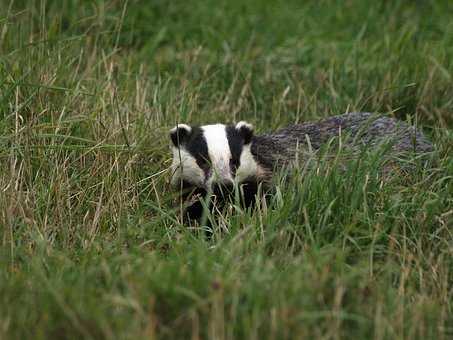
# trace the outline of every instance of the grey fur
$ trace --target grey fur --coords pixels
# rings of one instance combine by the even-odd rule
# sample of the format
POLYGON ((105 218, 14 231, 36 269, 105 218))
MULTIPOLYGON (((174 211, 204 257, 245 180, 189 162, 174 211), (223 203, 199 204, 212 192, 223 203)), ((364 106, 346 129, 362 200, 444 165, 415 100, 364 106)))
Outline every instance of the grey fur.
POLYGON ((350 149, 356 149, 362 146, 372 147, 386 141, 392 144, 389 154, 398 155, 405 153, 424 153, 433 151, 433 145, 422 133, 407 123, 388 117, 379 116, 369 113, 349 113, 332 117, 316 122, 292 125, 272 133, 255 136, 252 141, 251 152, 260 165, 271 174, 275 168, 284 165, 298 157, 303 160, 304 155, 311 154, 334 137, 341 137, 345 146, 350 149))

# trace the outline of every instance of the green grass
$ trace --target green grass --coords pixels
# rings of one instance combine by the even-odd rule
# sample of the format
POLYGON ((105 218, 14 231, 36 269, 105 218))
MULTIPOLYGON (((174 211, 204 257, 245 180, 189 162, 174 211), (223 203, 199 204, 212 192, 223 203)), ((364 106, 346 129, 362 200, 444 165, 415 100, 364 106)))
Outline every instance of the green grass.
POLYGON ((447 339, 453 335, 453 20, 453 7, 450 1, 229 1, 107 1, 7 0, 0 2, 0 339, 102 338, 336 339, 447 339), (376 153, 342 165, 329 158, 295 173, 287 184, 279 180, 276 195, 252 213, 233 208, 222 217, 211 240, 179 223, 180 213, 174 191, 169 186, 170 153, 167 132, 177 122, 201 123, 249 120, 259 133, 292 123, 321 118, 357 109, 390 114, 417 123, 437 146, 427 168, 417 166, 409 177, 397 173, 385 182, 376 174, 376 153))

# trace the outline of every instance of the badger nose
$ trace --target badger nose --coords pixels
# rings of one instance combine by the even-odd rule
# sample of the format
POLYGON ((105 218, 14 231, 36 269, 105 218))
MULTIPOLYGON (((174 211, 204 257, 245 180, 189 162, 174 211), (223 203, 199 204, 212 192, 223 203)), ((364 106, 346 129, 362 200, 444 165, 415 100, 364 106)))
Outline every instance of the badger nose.
POLYGON ((224 198, 228 196, 232 193, 233 193, 234 187, 234 186, 233 182, 226 182, 222 183, 217 183, 213 184, 212 191, 215 196, 224 198))

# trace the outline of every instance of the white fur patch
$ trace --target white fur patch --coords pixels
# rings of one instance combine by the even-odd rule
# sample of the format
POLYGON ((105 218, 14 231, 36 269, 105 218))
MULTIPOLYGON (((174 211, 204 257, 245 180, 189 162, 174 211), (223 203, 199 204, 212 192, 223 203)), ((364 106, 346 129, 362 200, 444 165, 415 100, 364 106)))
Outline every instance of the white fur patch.
POLYGON ((173 133, 177 131, 175 130, 182 129, 183 129, 187 131, 187 133, 190 133, 192 129, 189 125, 185 124, 177 124, 175 127, 170 130, 170 133, 173 133))
POLYGON ((236 172, 236 180, 239 184, 244 181, 248 178, 253 176, 257 176, 259 171, 259 167, 251 152, 251 145, 244 145, 240 158, 240 165, 236 172))
POLYGON ((242 128, 243 127, 249 128, 248 129, 253 131, 253 125, 245 121, 241 121, 236 124, 236 129, 238 130, 242 128))
POLYGON ((208 180, 208 186, 212 185, 213 182, 223 183, 228 182, 232 182, 233 180, 230 167, 230 163, 231 153, 226 133, 226 127, 222 124, 217 124, 213 125, 207 125, 202 127, 208 148, 208 152, 211 163, 212 171, 211 176, 208 180))
POLYGON ((172 173, 173 173, 171 181, 172 185, 178 185, 180 180, 185 180, 199 187, 203 187, 204 181, 204 173, 202 169, 198 166, 194 157, 187 151, 181 148, 172 147, 173 154, 172 173))

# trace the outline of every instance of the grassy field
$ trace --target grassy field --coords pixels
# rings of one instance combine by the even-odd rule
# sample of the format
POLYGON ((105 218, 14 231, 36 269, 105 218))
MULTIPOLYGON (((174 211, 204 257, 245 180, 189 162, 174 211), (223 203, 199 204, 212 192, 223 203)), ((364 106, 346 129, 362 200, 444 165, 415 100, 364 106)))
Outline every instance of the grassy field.
POLYGON ((0 5, 0 339, 146 338, 187 339, 447 339, 453 336, 453 6, 450 1, 385 1, 199 0, 151 1, 1 0, 0 5), (379 159, 370 154, 347 164, 344 172, 336 162, 326 159, 311 170, 302 169, 287 183, 282 181, 269 204, 245 213, 232 207, 220 221, 214 236, 208 241, 199 230, 190 230, 180 223, 180 212, 174 190, 168 186, 170 158, 168 131, 177 122, 201 123, 249 120, 260 133, 291 123, 317 119, 354 110, 378 112, 411 121, 425 131, 437 149, 426 168, 417 167, 409 177, 397 173, 385 182, 375 173, 379 159))

